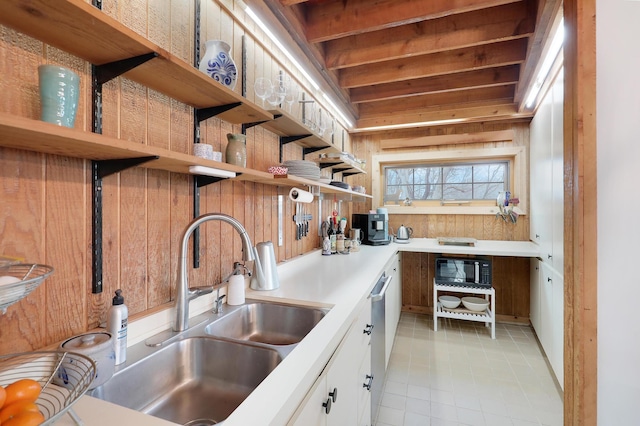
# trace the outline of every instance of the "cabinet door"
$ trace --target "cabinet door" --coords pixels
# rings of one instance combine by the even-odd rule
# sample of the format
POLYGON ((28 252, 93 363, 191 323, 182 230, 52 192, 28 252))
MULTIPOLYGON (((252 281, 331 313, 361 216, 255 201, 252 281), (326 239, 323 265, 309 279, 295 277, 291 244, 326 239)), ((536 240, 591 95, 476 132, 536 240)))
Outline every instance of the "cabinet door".
POLYGON ((400 282, 399 265, 400 256, 398 252, 394 257, 393 261, 386 270, 386 276, 392 276, 392 280, 389 285, 386 292, 385 307, 385 372, 387 367, 392 349, 399 320, 401 311, 402 297, 402 290, 400 282))
MULTIPOLYGON (((327 380, 325 375, 321 375, 316 382, 292 418, 288 423, 289 426, 325 426, 327 418, 326 409, 322 404, 328 404, 329 397, 327 389, 327 380)), ((329 409, 333 408, 330 405, 329 409)))
POLYGON ((551 359, 553 350, 552 340, 553 326, 552 315, 553 293, 553 284, 552 269, 547 262, 540 262, 541 268, 540 295, 540 330, 538 334, 538 337, 545 352, 548 358, 551 359))
POLYGON ((550 364, 562 389, 564 389, 564 380, 563 382, 564 367, 563 363, 564 359, 564 284, 562 275, 555 270, 551 272, 552 286, 551 330, 551 341, 552 349, 551 354, 548 354, 550 364))
MULTIPOLYGON (((358 390, 358 399, 357 403, 359 416, 358 417, 358 424, 371 424, 371 391, 365 386, 371 383, 370 375, 372 375, 371 360, 371 347, 369 346, 361 361, 358 374, 357 381, 355 385, 358 390)), ((372 380, 382 381, 385 378, 375 377, 372 380)))
POLYGON ((540 302, 541 308, 540 312, 541 328, 537 334, 554 373, 562 388, 563 386, 564 333, 564 286, 562 274, 556 271, 546 262, 540 262, 541 268, 540 295, 540 302))
POLYGON ((550 253, 551 237, 550 213, 551 201, 550 189, 552 168, 551 160, 552 114, 552 104, 551 97, 547 95, 541 103, 530 125, 530 239, 541 245, 541 251, 545 257, 550 253))
POLYGON ((540 268, 540 261, 536 258, 532 258, 530 261, 530 320, 533 327, 538 335, 541 331, 541 320, 540 316, 541 308, 540 283, 541 279, 540 268))
POLYGON ((555 270, 559 272, 563 272, 564 262, 564 181, 564 165, 563 161, 564 137, 563 117, 564 97, 564 88, 563 71, 561 70, 554 82, 551 90, 553 99, 552 116, 552 177, 551 187, 552 207, 551 211, 552 237, 552 264, 555 270))
POLYGON ((358 416, 358 398, 362 384, 359 375, 359 368, 361 361, 369 348, 370 339, 369 335, 363 332, 371 322, 371 304, 368 298, 363 304, 359 315, 353 323, 349 331, 341 343, 329 364, 327 371, 327 389, 331 392, 337 388, 337 397, 327 418, 327 424, 339 426, 357 424, 358 416))

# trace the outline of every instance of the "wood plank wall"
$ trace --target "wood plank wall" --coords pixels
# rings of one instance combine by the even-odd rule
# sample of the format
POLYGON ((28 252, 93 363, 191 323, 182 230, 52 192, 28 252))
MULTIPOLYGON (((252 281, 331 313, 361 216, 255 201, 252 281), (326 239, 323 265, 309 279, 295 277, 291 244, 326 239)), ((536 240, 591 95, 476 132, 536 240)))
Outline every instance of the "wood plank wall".
MULTIPOLYGON (((389 222, 390 228, 397 229, 402 224, 413 228, 415 237, 470 237, 478 239, 517 241, 529 241, 529 215, 519 216, 517 224, 507 223, 491 215, 442 215, 390 214, 389 222)), ((512 142, 500 142, 453 144, 425 147, 424 151, 460 149, 474 149, 516 146, 523 146, 529 149, 529 123, 479 123, 435 128, 365 135, 352 135, 352 142, 356 156, 366 159, 370 164, 372 155, 379 152, 398 152, 398 149, 381 150, 380 141, 387 139, 416 138, 422 136, 451 135, 459 134, 464 135, 491 131, 512 130, 515 138, 512 142)), ((503 320, 527 322, 529 317, 529 260, 505 257, 494 257, 494 273, 496 285, 497 312, 503 320)), ((430 313, 432 308, 433 288, 432 284, 435 256, 421 253, 403 253, 403 310, 417 312, 430 313)), ((375 200, 368 204, 355 204, 353 208, 355 213, 364 213, 373 208, 379 207, 375 200)), ((353 181, 366 187, 368 193, 372 193, 371 180, 363 176, 356 176, 353 181)), ((527 181, 529 174, 527 161, 527 181)))
MULTIPOLYGON (((49 264, 55 268, 54 274, 29 296, 11 307, 6 315, 0 315, 0 354, 38 349, 95 327, 105 320, 114 290, 122 287, 131 315, 143 314, 168 305, 173 298, 181 232, 193 217, 192 179, 185 175, 136 167, 103 179, 103 267, 104 293, 91 294, 91 188, 90 161, 0 148, 0 254, 23 257, 26 261, 49 264)), ((103 134, 186 153, 192 153, 193 133, 193 113, 190 107, 124 78, 117 78, 104 85, 103 134)), ((0 25, 0 88, 2 92, 0 112, 38 119, 40 114, 37 69, 40 64, 51 63, 69 67, 81 75, 81 97, 75 129, 91 131, 90 64, 59 50, 0 25)), ((282 68, 300 82, 305 82, 232 0, 216 1, 202 1, 202 44, 208 39, 222 39, 232 44, 232 53, 239 69, 242 61, 242 36, 246 35, 248 99, 255 100, 252 83, 258 75, 274 77, 282 68)), ((193 63, 194 2, 190 0, 168 1, 137 0, 115 1, 103 2, 105 12, 187 62, 193 63)), ((243 182, 223 181, 201 188, 201 212, 223 212, 234 216, 244 224, 254 243, 268 240, 277 241, 277 194, 288 194, 288 189, 243 182)), ((204 285, 216 283, 231 270, 234 261, 241 260, 241 241, 230 226, 210 223, 203 226, 201 237, 201 267, 189 271, 190 285, 204 285)), ((261 170, 278 163, 279 145, 277 136, 259 127, 247 130, 248 167, 261 170)), ((294 208, 286 201, 284 216, 285 244, 275 249, 278 260, 288 259, 319 247, 319 239, 313 232, 300 242, 294 239, 292 218, 294 208)), ((227 132, 241 132, 241 127, 212 118, 201 124, 202 141, 213 144, 216 150, 224 151, 227 132)), ((284 147, 284 159, 302 159, 302 150, 293 143, 284 147)), ((317 229, 317 200, 312 206, 314 219, 310 229, 317 229)), ((332 201, 322 201, 323 213, 335 208, 332 201)), ((299 106, 295 104, 293 114, 300 114, 299 106)), ((235 90, 240 94, 242 84, 238 82, 235 90)))
MULTIPOLYGON (((496 312, 498 320, 514 322, 528 323, 530 314, 529 259, 525 258, 489 256, 492 261, 494 287, 496 291, 496 312)), ((430 314, 433 312, 433 280, 435 272, 435 260, 441 254, 433 253, 420 253, 402 252, 402 281, 403 285, 402 300, 402 311, 430 314)), ((456 293, 455 296, 461 297, 473 294, 464 294, 456 293)))

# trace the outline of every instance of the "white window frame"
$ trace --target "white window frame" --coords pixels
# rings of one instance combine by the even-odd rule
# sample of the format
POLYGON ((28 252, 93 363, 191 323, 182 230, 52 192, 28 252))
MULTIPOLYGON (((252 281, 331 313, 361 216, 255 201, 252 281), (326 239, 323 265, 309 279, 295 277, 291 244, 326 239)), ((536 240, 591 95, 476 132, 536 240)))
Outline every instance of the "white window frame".
POLYGON ((390 214, 460 214, 483 215, 495 215, 498 211, 497 205, 491 206, 482 206, 464 202, 456 203, 445 203, 441 205, 424 206, 412 205, 408 206, 392 204, 384 205, 384 166, 394 166, 403 164, 434 163, 451 161, 458 162, 463 162, 506 160, 510 162, 510 190, 513 197, 518 197, 520 201, 519 205, 514 210, 520 214, 527 214, 528 187, 527 182, 527 165, 526 150, 523 146, 509 147, 478 149, 441 151, 429 150, 431 151, 417 150, 405 151, 398 153, 385 153, 372 156, 372 191, 373 203, 380 207, 385 207, 390 214))

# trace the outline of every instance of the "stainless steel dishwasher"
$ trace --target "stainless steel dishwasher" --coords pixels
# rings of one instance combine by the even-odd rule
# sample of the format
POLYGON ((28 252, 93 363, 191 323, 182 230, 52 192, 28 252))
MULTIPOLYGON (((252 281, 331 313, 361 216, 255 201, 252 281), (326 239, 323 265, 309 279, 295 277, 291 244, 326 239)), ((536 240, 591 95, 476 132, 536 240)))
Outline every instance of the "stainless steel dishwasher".
POLYGON ((373 328, 371 338, 371 362, 373 379, 371 385, 371 415, 372 421, 374 421, 382 393, 385 375, 385 293, 394 276, 387 276, 384 272, 377 282, 372 291, 370 296, 372 305, 372 320, 373 328))

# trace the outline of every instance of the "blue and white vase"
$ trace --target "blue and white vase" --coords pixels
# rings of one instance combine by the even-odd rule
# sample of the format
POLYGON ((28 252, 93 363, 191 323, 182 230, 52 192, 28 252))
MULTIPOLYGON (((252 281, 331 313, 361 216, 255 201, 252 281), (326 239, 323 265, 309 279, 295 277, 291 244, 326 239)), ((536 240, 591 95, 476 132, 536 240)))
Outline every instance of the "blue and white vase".
POLYGON ((237 68, 230 53, 230 45, 224 41, 218 40, 210 40, 205 43, 206 47, 205 53, 199 65, 199 70, 205 73, 223 85, 228 87, 233 90, 235 87, 237 79, 237 68))

